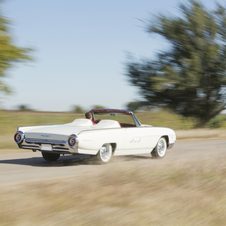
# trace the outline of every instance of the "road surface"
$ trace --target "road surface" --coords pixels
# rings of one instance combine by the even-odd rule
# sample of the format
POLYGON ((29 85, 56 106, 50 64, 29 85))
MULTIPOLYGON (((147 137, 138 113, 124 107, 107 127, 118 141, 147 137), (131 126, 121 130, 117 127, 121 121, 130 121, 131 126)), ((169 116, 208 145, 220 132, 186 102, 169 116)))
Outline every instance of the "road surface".
MULTIPOLYGON (((40 152, 33 153, 32 151, 29 153, 0 154, 0 184, 7 184, 20 182, 56 178, 61 178, 76 175, 90 173, 94 171, 101 171, 105 169, 106 165, 99 165, 89 160, 89 156, 61 156, 56 162, 50 163, 44 160, 40 152)), ((226 140, 213 140, 209 141, 181 142, 177 142, 172 149, 169 149, 164 159, 159 160, 153 159, 149 155, 113 157, 112 161, 107 164, 116 164, 119 162, 125 164, 133 164, 137 167, 148 164, 151 167, 156 164, 172 163, 172 164, 178 161, 192 161, 198 159, 207 159, 222 156, 226 156, 226 140)))

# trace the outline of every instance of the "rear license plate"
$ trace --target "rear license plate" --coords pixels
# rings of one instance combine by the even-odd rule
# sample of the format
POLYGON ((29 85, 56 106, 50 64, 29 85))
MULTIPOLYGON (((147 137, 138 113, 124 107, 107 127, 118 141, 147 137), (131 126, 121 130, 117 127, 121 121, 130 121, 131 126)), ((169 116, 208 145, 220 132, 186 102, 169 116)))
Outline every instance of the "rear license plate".
POLYGON ((52 146, 49 144, 41 144, 41 150, 44 151, 52 151, 52 146))

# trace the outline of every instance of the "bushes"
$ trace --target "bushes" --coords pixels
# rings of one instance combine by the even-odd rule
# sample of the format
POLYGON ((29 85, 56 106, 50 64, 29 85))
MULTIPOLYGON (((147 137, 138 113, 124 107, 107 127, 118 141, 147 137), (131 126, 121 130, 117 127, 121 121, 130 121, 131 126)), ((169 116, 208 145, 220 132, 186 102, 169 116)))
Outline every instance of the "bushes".
POLYGON ((211 129, 220 128, 226 128, 226 116, 217 116, 213 118, 212 118, 208 124, 207 123, 207 128, 211 129))

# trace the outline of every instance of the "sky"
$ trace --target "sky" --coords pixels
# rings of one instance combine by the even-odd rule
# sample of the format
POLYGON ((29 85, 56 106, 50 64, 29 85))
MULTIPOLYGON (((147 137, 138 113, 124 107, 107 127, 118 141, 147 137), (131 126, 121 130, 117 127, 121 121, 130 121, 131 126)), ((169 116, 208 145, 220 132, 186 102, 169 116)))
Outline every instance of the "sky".
MULTIPOLYGON (((178 4, 184 1, 175 0, 160 0, 156 1, 146 0, 66 0, 5 0, 1 5, 3 15, 9 18, 12 22, 10 30, 15 44, 21 47, 28 47, 34 49, 31 53, 33 61, 15 64, 7 73, 7 78, 3 80, 11 87, 12 93, 0 100, 0 106, 5 109, 17 109, 19 105, 26 105, 32 109, 40 111, 70 111, 76 105, 88 110, 95 105, 100 105, 109 108, 126 108, 126 103, 142 99, 138 89, 130 85, 126 76, 126 64, 130 54, 136 59, 148 58, 153 59, 158 51, 168 47, 167 41, 155 35, 151 35, 145 31, 145 20, 152 20, 155 13, 179 15, 178 4)), ((213 9, 216 1, 204 0, 204 4, 208 9, 213 9)), ((218 2, 225 5, 225 0, 219 0, 218 2)))

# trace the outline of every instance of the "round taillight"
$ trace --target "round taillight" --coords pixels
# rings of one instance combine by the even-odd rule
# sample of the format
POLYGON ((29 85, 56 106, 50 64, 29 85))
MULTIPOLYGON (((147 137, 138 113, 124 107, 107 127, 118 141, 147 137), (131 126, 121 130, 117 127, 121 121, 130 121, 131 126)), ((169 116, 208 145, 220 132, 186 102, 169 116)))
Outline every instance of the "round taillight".
POLYGON ((70 147, 74 147, 77 141, 77 136, 73 135, 71 135, 68 139, 68 143, 70 147))
POLYGON ((18 144, 22 142, 24 138, 24 134, 20 131, 19 131, 15 133, 14 137, 14 141, 18 144))

